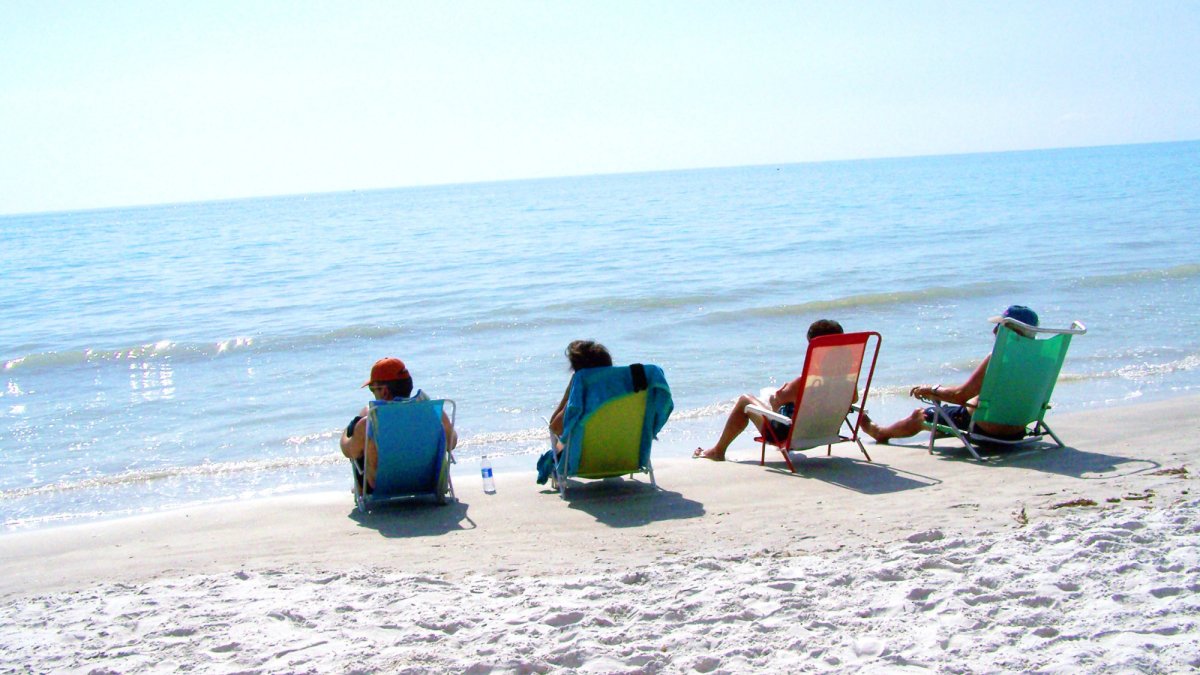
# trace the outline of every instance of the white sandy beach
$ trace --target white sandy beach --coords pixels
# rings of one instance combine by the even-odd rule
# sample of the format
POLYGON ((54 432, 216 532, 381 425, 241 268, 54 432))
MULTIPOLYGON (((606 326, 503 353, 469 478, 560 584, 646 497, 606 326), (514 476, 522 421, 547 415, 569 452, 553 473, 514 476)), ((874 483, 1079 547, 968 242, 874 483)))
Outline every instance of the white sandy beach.
POLYGON ((532 474, 501 474, 498 495, 483 495, 476 480, 458 480, 460 503, 446 507, 412 503, 362 518, 353 513, 349 492, 242 502, 131 519, 0 535, 0 672, 566 672, 1178 672, 1200 669, 1200 493, 1190 492, 1200 446, 1199 397, 1048 417, 1069 448, 1005 456, 989 464, 974 463, 961 452, 930 455, 920 446, 866 446, 875 461, 867 464, 852 445, 837 446, 831 459, 814 452, 791 476, 776 453, 761 468, 748 434, 736 443, 727 463, 673 459, 657 463, 658 491, 641 481, 581 483, 566 502, 534 483, 532 474))

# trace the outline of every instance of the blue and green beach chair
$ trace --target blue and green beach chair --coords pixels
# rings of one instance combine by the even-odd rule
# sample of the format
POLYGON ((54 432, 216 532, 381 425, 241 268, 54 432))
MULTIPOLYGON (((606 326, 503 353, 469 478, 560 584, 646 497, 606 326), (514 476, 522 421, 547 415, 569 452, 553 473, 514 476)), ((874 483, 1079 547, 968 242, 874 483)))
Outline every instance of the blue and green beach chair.
POLYGON ((634 364, 630 366, 588 368, 575 373, 564 414, 564 434, 551 444, 562 449, 554 460, 553 475, 561 497, 565 498, 569 478, 600 479, 640 473, 649 473, 651 485, 657 487, 650 457, 651 445, 673 410, 671 393, 662 370, 656 365, 634 364))
POLYGON ((1007 317, 1000 322, 994 346, 978 399, 978 403, 967 430, 957 429, 937 400, 921 399, 935 408, 935 422, 924 425, 931 431, 928 451, 933 452, 935 439, 951 435, 959 439, 976 460, 983 459, 978 451, 980 444, 1003 447, 1012 447, 1040 441, 1048 434, 1060 448, 1065 445, 1046 423, 1044 419, 1072 337, 1086 333, 1086 327, 1077 321, 1065 329, 1050 329, 1031 326, 1007 317), (1023 428, 1024 432, 1019 438, 999 438, 988 435, 977 429, 978 422, 1023 428))
POLYGON ((361 467, 353 461, 356 502, 359 510, 365 512, 378 505, 414 497, 431 496, 439 506, 455 498, 449 468, 454 459, 446 444, 445 430, 442 421, 444 410, 449 407, 449 418, 453 424, 456 407, 453 400, 410 400, 370 401, 367 428, 367 442, 376 444, 378 460, 374 488, 369 490, 361 467))

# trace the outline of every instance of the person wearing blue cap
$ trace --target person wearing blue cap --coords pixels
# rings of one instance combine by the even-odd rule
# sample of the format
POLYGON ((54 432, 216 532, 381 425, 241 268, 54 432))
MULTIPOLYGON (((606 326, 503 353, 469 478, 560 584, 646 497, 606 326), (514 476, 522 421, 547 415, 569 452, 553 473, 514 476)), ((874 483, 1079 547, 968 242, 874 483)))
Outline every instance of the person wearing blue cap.
MULTIPOLYGON (((965 430, 970 427, 972 414, 976 406, 990 359, 989 353, 963 384, 956 386, 932 385, 917 385, 910 390, 910 396, 939 401, 942 409, 957 428, 965 430)), ((886 427, 879 427, 864 413, 861 428, 879 444, 887 444, 892 438, 904 438, 916 435, 924 429, 924 424, 931 422, 935 416, 935 407, 914 409, 912 414, 886 427)), ((1010 305, 1001 316, 991 317, 988 322, 997 324, 1007 318, 1032 327, 1038 326, 1038 316, 1032 309, 1021 305, 1010 305)), ((1024 428, 978 422, 976 426, 982 432, 996 438, 1019 438, 1024 435, 1024 428)), ((1032 339, 1032 334, 1018 326, 1010 324, 1011 328, 1019 334, 1032 339)), ((993 330, 994 335, 999 329, 998 325, 993 330)))

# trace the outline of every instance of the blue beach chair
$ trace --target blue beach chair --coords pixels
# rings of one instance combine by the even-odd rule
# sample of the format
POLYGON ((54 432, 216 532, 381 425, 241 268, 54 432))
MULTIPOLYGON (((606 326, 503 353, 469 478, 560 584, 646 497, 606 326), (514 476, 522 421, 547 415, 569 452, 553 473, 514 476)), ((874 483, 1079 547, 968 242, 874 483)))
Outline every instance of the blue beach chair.
POLYGON ((453 425, 456 408, 454 401, 446 399, 428 400, 370 401, 367 428, 367 442, 376 444, 378 460, 374 488, 368 491, 363 471, 357 463, 351 462, 354 470, 356 503, 360 511, 365 512, 378 505, 411 497, 432 496, 437 504, 442 505, 455 498, 448 466, 455 461, 447 447, 442 418, 445 407, 449 406, 449 417, 453 425))
POLYGON ((653 365, 634 364, 630 366, 589 368, 575 372, 564 415, 564 432, 561 438, 553 439, 552 446, 563 446, 554 461, 553 475, 561 497, 565 498, 568 478, 599 479, 641 473, 649 474, 651 485, 657 487, 650 458, 651 444, 673 410, 671 392, 660 367, 653 365))

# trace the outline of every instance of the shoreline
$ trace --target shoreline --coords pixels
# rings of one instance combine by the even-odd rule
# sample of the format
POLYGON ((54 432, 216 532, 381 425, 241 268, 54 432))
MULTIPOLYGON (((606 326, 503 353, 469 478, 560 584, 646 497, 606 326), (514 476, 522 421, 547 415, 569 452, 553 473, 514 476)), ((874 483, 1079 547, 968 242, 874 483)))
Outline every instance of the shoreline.
MULTIPOLYGON (((0 581, 0 598, 19 588, 48 583, 50 588, 85 577, 100 555, 115 565, 124 554, 120 549, 153 548, 132 567, 146 576, 210 559, 220 564, 222 556, 205 556, 206 543, 185 542, 187 531, 276 545, 277 554, 251 554, 240 565, 280 561, 303 563, 310 557, 306 544, 347 542, 372 532, 384 538, 415 538, 421 541, 444 534, 459 538, 473 532, 485 547, 537 525, 555 531, 598 526, 597 533, 643 526, 667 537, 672 528, 663 524, 695 526, 694 520, 722 522, 722 514, 750 517, 759 510, 743 503, 749 498, 761 507, 804 507, 817 521, 833 518, 823 529, 847 527, 846 508, 875 519, 905 510, 899 495, 927 498, 933 502, 958 502, 976 507, 957 506, 991 527, 1005 523, 1009 516, 998 517, 994 507, 1023 504, 1048 516, 1048 501, 1078 492, 1080 497, 1100 500, 1121 496, 1101 487, 1158 469, 1181 467, 1200 455, 1195 440, 1200 422, 1189 418, 1200 402, 1200 396, 1080 412, 1049 418, 1068 448, 1026 453, 987 466, 966 459, 964 452, 928 454, 916 439, 891 445, 865 444, 875 462, 868 463, 851 443, 834 446, 833 457, 811 450, 789 475, 779 454, 768 451, 766 467, 758 466, 758 448, 744 433, 724 463, 674 458, 660 459, 655 468, 660 491, 652 491, 644 474, 616 483, 577 481, 568 501, 536 484, 533 470, 499 472, 499 493, 485 496, 473 474, 455 477, 459 503, 438 509, 416 500, 362 518, 356 515, 348 489, 185 507, 128 517, 0 534, 0 554, 10 572, 0 581), (1023 478, 1019 488, 1007 478, 999 485, 993 485, 988 471, 1012 472, 1023 478), (52 556, 62 564, 38 566, 43 571, 28 574, 28 564, 52 556), (980 499, 974 488, 988 483, 990 498, 980 499), (620 512, 620 502, 632 500, 633 512, 620 512), (581 510, 592 518, 565 516, 581 510), (76 545, 89 543, 87 556, 76 545), (56 574, 45 566, 72 571, 56 574)), ((910 513, 886 526, 878 534, 917 527, 931 519, 910 513)), ((317 550, 315 556, 332 555, 332 562, 369 563, 369 554, 317 550)), ((469 572, 469 565, 452 565, 446 571, 469 572)), ((744 524, 750 530, 764 529, 754 518, 744 524)))
MULTIPOLYGON (((71 560, 75 542, 89 542, 105 549, 127 548, 120 538, 149 541, 162 537, 166 562, 204 550, 204 545, 172 544, 187 528, 223 534, 241 528, 252 534, 274 529, 271 539, 285 540, 298 520, 327 524, 305 534, 343 541, 374 530, 384 537, 431 537, 444 533, 477 531, 487 540, 539 522, 556 527, 586 526, 586 521, 558 518, 557 510, 594 510, 595 522, 608 528, 661 527, 662 520, 685 521, 706 518, 710 512, 743 512, 743 497, 754 497, 764 506, 809 506, 819 514, 845 519, 839 509, 857 504, 862 514, 873 499, 886 514, 901 507, 893 502, 900 491, 941 501, 970 502, 974 484, 991 482, 987 471, 1017 472, 1026 479, 1021 490, 1011 484, 989 485, 1002 500, 1026 502, 1043 510, 1052 496, 1089 491, 1119 478, 1147 473, 1162 464, 1186 465, 1200 453, 1193 442, 1200 423, 1189 417, 1200 404, 1200 395, 1066 414, 1049 419, 1068 448, 1036 450, 982 466, 958 452, 926 453, 923 435, 883 447, 866 437, 865 446, 874 462, 867 462, 851 442, 834 446, 833 457, 811 449, 797 466, 798 474, 788 473, 779 453, 768 449, 766 466, 758 466, 758 448, 747 431, 731 446, 730 461, 714 462, 671 457, 654 462, 660 490, 651 490, 646 474, 612 483, 589 480, 574 483, 566 503, 548 485, 535 485, 535 471, 509 470, 498 472, 498 495, 485 495, 472 470, 455 475, 458 504, 436 509, 421 501, 400 504, 360 518, 347 488, 174 508, 161 512, 0 534, 0 555, 10 562, 7 579, 0 582, 0 598, 11 594, 16 570, 29 561, 23 550, 34 549, 71 560), (630 499, 643 508, 637 518, 604 508, 630 499), (1128 456, 1089 452, 1091 448, 1126 450, 1128 456), (1142 458, 1132 451, 1140 445, 1151 446, 1142 458), (542 507, 550 510, 545 520, 536 515, 542 507)), ((305 549, 284 547, 295 562, 305 561, 305 549)), ((1005 521, 980 513, 993 526, 1005 521)), ((943 440, 937 447, 954 448, 953 440, 943 440)), ((343 554, 348 563, 360 556, 343 554)), ((885 530, 902 527, 899 520, 885 530)), ((534 455, 519 457, 532 463, 534 455)), ((926 519, 912 518, 912 526, 926 519)))
POLYGON ((392 669, 433 657, 439 645, 452 647, 429 667, 514 671, 562 668, 701 670, 913 666, 958 651, 969 669, 1046 668, 1026 660, 1026 634, 1042 630, 1038 643, 1059 656, 1088 648, 1114 654, 1061 627, 1061 621, 1085 621, 1091 606, 1129 605, 1128 625, 1090 626, 1174 648, 1176 656, 1155 655, 1152 668, 1200 667, 1195 625, 1195 575, 1200 569, 1200 495, 1189 490, 1200 450, 1197 395, 1049 417, 1067 448, 1015 453, 985 465, 969 460, 961 450, 928 455, 922 444, 867 445, 872 464, 851 443, 834 446, 833 457, 811 451, 790 475, 777 452, 759 467, 757 447, 743 435, 725 463, 669 458, 655 463, 658 491, 646 479, 576 482, 565 501, 534 481, 532 472, 500 474, 497 495, 485 495, 473 479, 456 483, 460 503, 441 508, 417 502, 358 518, 348 491, 258 499, 92 523, 9 533, 1 535, 0 641, 32 670, 107 664, 127 671, 153 667, 136 656, 149 643, 182 662, 218 668, 315 669, 392 669), (326 644, 292 660, 246 661, 264 636, 234 635, 253 616, 237 614, 230 603, 282 613, 289 628, 270 633, 264 649, 294 651, 323 635, 355 632, 360 610, 383 622, 400 622, 423 647, 387 648, 404 630, 371 629, 374 657, 326 644), (897 603, 881 609, 870 632, 842 636, 794 619, 837 601, 871 608, 889 575, 913 585, 897 603), (982 599, 1035 624, 979 642, 1001 652, 991 656, 954 638, 950 625, 976 615, 982 599), (1144 601, 1126 603, 1101 585, 1131 579, 1117 574, 1155 546, 1180 559, 1141 567, 1144 601), (596 641, 634 639, 636 625, 655 626, 673 612, 677 617, 655 641, 666 653, 642 646, 627 654, 596 641), (947 644, 936 648, 900 628, 939 592, 938 623, 925 626, 947 644), (117 626, 91 649, 61 639, 43 653, 44 630, 83 632, 108 624, 117 626), (1065 562, 1080 554, 1110 556, 1083 580, 1065 576, 1065 562), (409 619, 385 611, 393 602, 422 617, 433 611, 457 627, 409 626, 409 619), (206 651, 171 651, 158 631, 173 622, 186 628, 173 642, 199 640, 206 651), (779 637, 777 649, 753 655, 754 630, 779 637), (492 647, 468 636, 486 627, 492 647), (613 616, 618 605, 642 617, 613 616), (1014 547, 1021 555, 1009 560, 999 552, 1014 547), (1164 533, 1156 539, 1133 540, 1149 531, 1164 533), (535 616, 528 602, 547 610, 535 616))
MULTIPOLYGON (((152 480, 115 476, 127 492, 124 498, 129 506, 91 512, 68 512, 55 515, 33 515, 17 520, 6 521, 0 532, 0 538, 11 534, 82 525, 90 525, 187 509, 229 505, 245 499, 241 494, 247 490, 234 485, 224 485, 221 490, 214 490, 212 485, 200 486, 190 502, 154 501, 158 491, 155 487, 172 478, 169 472, 152 480)), ((693 448, 710 445, 720 433, 731 399, 723 404, 708 404, 696 410, 715 411, 703 416, 687 415, 671 421, 660 434, 654 448, 655 461, 690 458, 693 448)), ((335 449, 326 453, 323 474, 302 479, 310 484, 285 486, 274 493, 250 497, 255 500, 277 496, 302 498, 328 492, 340 492, 349 482, 344 460, 335 449)), ((520 447, 511 454, 484 453, 489 457, 497 474, 529 473, 545 447, 520 447)), ((1179 397, 1157 393, 1149 396, 1100 401, 1058 408, 1060 414, 1070 415, 1083 412, 1157 403, 1179 397)), ((885 418, 900 417, 911 409, 913 400, 906 395, 872 396, 872 416, 885 418)), ((479 448, 460 447, 459 462, 452 470, 456 481, 478 481, 479 448)), ((249 477, 251 472, 235 464, 224 468, 236 476, 249 477)), ((68 499, 72 489, 67 487, 55 499, 68 499)), ((196 467, 180 467, 180 475, 189 473, 196 467)), ((222 474, 222 468, 215 468, 211 480, 222 474)), ((31 499, 31 495, 11 498, 16 500, 31 499)), ((311 464, 311 458, 302 458, 302 464, 311 464)), ((299 471, 298 466, 284 471, 299 471)))

